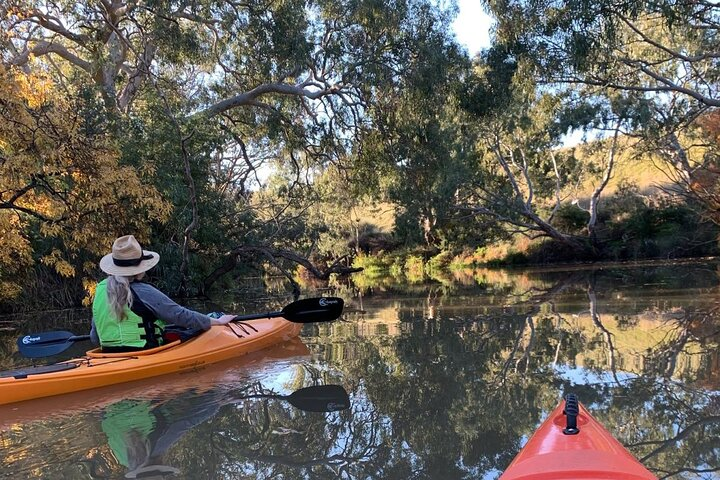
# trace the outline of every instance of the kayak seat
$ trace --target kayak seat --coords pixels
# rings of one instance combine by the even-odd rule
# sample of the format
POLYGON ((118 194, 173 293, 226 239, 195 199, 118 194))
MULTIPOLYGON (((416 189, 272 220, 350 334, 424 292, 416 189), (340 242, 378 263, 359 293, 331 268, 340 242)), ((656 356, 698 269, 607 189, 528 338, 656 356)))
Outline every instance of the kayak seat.
POLYGON ((163 338, 166 344, 174 341, 179 340, 183 342, 193 338, 199 335, 205 331, 200 328, 193 329, 179 326, 177 325, 171 324, 165 326, 163 330, 163 338))
POLYGON ((87 356, 93 358, 121 358, 151 355, 173 347, 180 344, 181 340, 177 340, 170 343, 159 346, 154 348, 143 350, 129 352, 115 353, 103 353, 101 347, 85 352, 87 356))

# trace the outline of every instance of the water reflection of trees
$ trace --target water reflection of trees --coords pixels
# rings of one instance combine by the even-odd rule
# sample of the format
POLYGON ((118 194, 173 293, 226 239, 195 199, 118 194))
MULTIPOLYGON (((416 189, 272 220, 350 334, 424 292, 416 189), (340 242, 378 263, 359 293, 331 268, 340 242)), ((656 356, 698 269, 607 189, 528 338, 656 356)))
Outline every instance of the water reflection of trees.
MULTIPOLYGON (((116 426, 127 423, 143 427, 144 436, 131 429, 121 438, 134 441, 126 446, 130 457, 152 452, 153 462, 179 469, 181 478, 335 478, 336 472, 346 465, 361 465, 364 457, 372 455, 367 442, 349 433, 349 412, 318 413, 304 412, 277 398, 247 398, 272 395, 277 393, 257 381, 240 388, 215 388, 203 391, 187 391, 171 398, 125 399, 99 409, 83 409, 74 415, 13 425, 0 433, 1 469, 3 478, 27 476, 42 478, 123 478, 127 471, 140 465, 139 460, 131 465, 121 463, 116 441, 113 445, 106 427, 110 422, 116 426), (159 461, 155 456, 159 451, 162 455, 159 461), (139 418, 143 412, 150 418, 139 418)), ((354 428, 363 422, 374 425, 373 411, 366 409, 366 414, 356 410, 352 415, 354 428)), ((328 376, 322 372, 295 375, 293 382, 303 384, 315 375, 328 376)))
MULTIPOLYGON (((170 460, 189 478, 381 478, 390 479, 473 478, 492 477, 507 466, 526 438, 566 391, 574 391, 600 421, 660 478, 716 478, 720 469, 720 367, 718 360, 720 321, 713 302, 694 297, 675 300, 656 291, 628 294, 617 285, 634 284, 626 271, 604 275, 553 273, 538 283, 518 283, 514 288, 494 289, 489 301, 447 298, 438 289, 405 302, 396 298, 382 313, 395 316, 366 326, 361 315, 346 315, 346 322, 309 326, 303 334, 319 361, 299 382, 343 383, 352 393, 352 410, 331 414, 302 413, 281 402, 256 401, 221 407, 213 418, 193 428, 172 450, 170 460)), ((51 460, 69 451, 77 458, 107 458, 109 473, 118 473, 102 442, 94 420, 83 417, 73 421, 83 437, 69 445, 53 422, 31 426, 22 435, 48 446, 51 460)), ((679 288, 682 282, 713 291, 705 281, 684 274, 668 280, 668 272, 650 272, 634 283, 671 282, 670 289, 679 288)), ((42 466, 47 478, 61 478, 60 459, 55 466, 42 466)), ((18 433, 3 432, 1 438, 17 438, 18 433)))
MULTIPOLYGON (((641 460, 661 478, 713 478, 720 470, 720 395, 718 381, 719 314, 695 297, 678 301, 648 292, 628 304, 616 282, 627 274, 589 275, 582 272, 558 277, 555 283, 529 284, 500 300, 494 296, 495 313, 488 313, 485 305, 456 309, 440 298, 431 310, 396 308, 401 327, 396 335, 367 335, 359 339, 346 325, 342 330, 330 326, 315 340, 328 361, 344 371, 347 380, 362 386, 388 433, 389 449, 401 452, 387 459, 394 462, 383 465, 379 457, 367 461, 382 478, 477 478, 504 469, 530 433, 566 390, 576 392, 595 414, 641 460), (402 456, 412 459, 413 469, 395 477, 402 456), (433 311, 432 318, 417 313, 433 311)), ((648 284, 660 278, 667 284, 666 273, 642 276, 648 284)), ((678 279, 669 281, 676 289, 678 279)))

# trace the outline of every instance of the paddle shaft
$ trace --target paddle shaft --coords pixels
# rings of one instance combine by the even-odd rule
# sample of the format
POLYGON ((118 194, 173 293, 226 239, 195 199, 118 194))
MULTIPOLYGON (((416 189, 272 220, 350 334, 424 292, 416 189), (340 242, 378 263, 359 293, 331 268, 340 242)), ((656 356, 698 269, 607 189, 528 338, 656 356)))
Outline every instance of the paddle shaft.
POLYGON ((83 341, 90 340, 90 335, 76 335, 66 340, 68 341, 75 342, 79 341, 83 341))
POLYGON ((343 308, 343 299, 335 297, 322 297, 298 300, 286 306, 280 311, 236 316, 233 321, 242 321, 260 319, 281 317, 291 322, 298 323, 311 323, 331 321, 336 319, 341 315, 343 308))
POLYGON ((272 318, 282 317, 285 314, 281 311, 277 311, 275 312, 271 312, 254 314, 240 315, 236 316, 232 321, 243 321, 259 319, 272 318))
MULTIPOLYGON (((69 343, 90 340, 90 335, 73 335, 73 336, 61 339, 41 340, 34 342, 33 345, 49 345, 65 343, 69 343)), ((236 316, 232 321, 244 321, 258 319, 282 317, 283 313, 281 310, 277 312, 270 312, 262 314, 256 314, 236 316)))
MULTIPOLYGON (((288 318, 289 321, 297 321, 295 318, 300 316, 300 314, 282 311, 277 311, 275 312, 271 312, 254 314, 240 315, 236 316, 232 321, 243 321, 259 319, 274 318, 281 317, 288 318)), ((318 309, 312 310, 306 309, 301 312, 303 316, 309 316, 315 314, 321 315, 327 313, 328 309, 318 309)), ((304 321, 299 323, 305 323, 304 321)))

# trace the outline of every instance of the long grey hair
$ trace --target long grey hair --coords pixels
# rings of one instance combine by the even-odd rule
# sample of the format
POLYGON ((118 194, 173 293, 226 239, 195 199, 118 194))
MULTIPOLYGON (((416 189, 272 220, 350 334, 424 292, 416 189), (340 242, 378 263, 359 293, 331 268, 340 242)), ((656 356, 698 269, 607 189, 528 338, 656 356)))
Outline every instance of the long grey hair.
POLYGON ((114 318, 119 322, 127 318, 125 307, 131 308, 133 303, 133 297, 130 288, 130 283, 134 278, 134 276, 130 276, 108 275, 107 290, 108 301, 114 318))

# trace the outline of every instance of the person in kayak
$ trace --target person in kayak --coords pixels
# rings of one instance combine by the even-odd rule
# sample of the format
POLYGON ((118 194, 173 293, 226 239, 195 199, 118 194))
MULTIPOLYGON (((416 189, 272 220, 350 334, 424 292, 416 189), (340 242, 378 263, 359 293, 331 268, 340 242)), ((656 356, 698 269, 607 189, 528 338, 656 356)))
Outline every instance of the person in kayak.
POLYGON ((114 242, 111 251, 100 260, 100 268, 109 276, 97 285, 92 310, 91 340, 102 347, 102 352, 123 352, 134 351, 157 347, 163 343, 162 334, 164 325, 172 324, 192 330, 207 330, 213 325, 225 325, 233 319, 235 315, 223 315, 218 318, 212 318, 205 314, 182 307, 153 286, 141 281, 147 272, 159 262, 160 257, 158 253, 144 250, 132 234, 117 238, 114 242))

